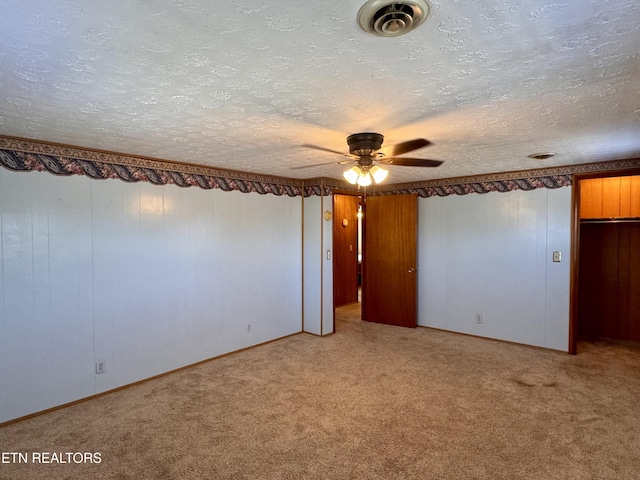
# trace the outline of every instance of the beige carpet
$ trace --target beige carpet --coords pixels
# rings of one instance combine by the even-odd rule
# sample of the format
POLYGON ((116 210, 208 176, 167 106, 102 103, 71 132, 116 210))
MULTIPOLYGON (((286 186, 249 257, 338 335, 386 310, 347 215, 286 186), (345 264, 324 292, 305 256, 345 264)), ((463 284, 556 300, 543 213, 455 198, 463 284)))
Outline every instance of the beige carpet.
POLYGON ((415 330, 361 322, 357 305, 340 309, 336 335, 322 338, 301 334, 223 358, 125 390, 0 429, 0 451, 27 453, 29 463, 0 463, 0 479, 126 479, 510 479, 640 479, 640 351, 637 346, 610 343, 580 344, 579 356, 421 328, 415 330), (102 463, 58 464, 32 464, 32 454, 41 452, 98 453, 102 463))

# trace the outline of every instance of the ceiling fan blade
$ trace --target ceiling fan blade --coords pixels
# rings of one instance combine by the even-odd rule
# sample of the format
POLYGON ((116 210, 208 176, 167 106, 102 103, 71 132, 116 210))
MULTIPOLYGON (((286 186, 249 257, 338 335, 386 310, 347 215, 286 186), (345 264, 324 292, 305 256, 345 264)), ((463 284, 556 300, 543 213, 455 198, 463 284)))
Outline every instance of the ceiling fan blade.
POLYGON ((376 160, 377 163, 392 165, 402 166, 421 167, 436 167, 444 163, 443 161, 427 159, 416 158, 394 157, 385 157, 376 160))
POLYGON ((350 158, 357 158, 355 156, 334 150, 314 145, 307 144, 303 144, 302 147, 315 149, 336 154, 350 158))
POLYGON ((290 169, 295 169, 295 170, 315 167, 329 165, 342 165, 346 164, 351 163, 354 161, 352 160, 343 160, 345 161, 333 162, 326 162, 317 164, 298 166, 294 167, 290 167, 290 169))
POLYGON ((411 140, 397 144, 384 147, 380 149, 375 153, 381 153, 388 157, 393 157, 419 149, 427 146, 431 144, 431 142, 425 139, 420 138, 418 139, 411 140))

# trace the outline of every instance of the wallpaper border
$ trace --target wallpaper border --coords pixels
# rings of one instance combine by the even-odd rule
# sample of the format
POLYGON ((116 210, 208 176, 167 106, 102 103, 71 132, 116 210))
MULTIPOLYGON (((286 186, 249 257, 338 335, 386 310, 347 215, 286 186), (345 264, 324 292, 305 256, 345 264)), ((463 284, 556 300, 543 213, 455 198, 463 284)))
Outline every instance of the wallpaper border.
POLYGON ((514 190, 533 190, 539 188, 546 188, 553 189, 571 185, 575 174, 602 172, 622 171, 640 168, 640 159, 625 159, 563 166, 529 170, 442 179, 411 183, 396 184, 377 187, 376 195, 390 195, 412 193, 422 197, 457 195, 465 195, 471 193, 506 192, 514 190))
POLYGON ((94 179, 116 178, 129 183, 144 181, 159 185, 174 184, 180 187, 197 186, 204 189, 221 189, 225 191, 255 192, 261 194, 285 195, 293 197, 302 195, 303 182, 301 180, 242 172, 121 154, 0 136, 0 164, 5 168, 16 171, 46 171, 55 175, 85 175, 94 179))
MULTIPOLYGON (((362 192, 341 180, 326 178, 315 178, 303 180, 237 171, 88 149, 0 135, 0 165, 12 171, 44 171, 57 175, 84 175, 94 179, 118 179, 131 183, 143 181, 159 185, 174 184, 180 187, 196 186, 205 189, 220 189, 226 191, 254 192, 262 194, 286 195, 290 197, 303 196, 330 196, 335 190, 362 192)), ((366 195, 390 195, 412 193, 422 197, 460 195, 474 193, 507 192, 515 190, 531 190, 539 188, 558 188, 571 185, 574 174, 627 170, 640 168, 640 159, 626 159, 539 169, 443 179, 368 187, 366 195)))

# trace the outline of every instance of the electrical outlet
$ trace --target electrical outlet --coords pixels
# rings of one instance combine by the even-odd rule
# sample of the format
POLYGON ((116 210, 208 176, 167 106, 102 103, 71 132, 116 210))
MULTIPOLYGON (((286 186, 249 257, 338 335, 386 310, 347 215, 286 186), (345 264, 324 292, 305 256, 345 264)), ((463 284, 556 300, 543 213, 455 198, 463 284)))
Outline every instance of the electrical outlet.
POLYGON ((252 326, 251 324, 247 324, 246 329, 246 333, 251 333, 252 331, 252 326))
POLYGON ((483 322, 483 318, 482 314, 478 313, 476 313, 475 318, 475 322, 478 324, 482 324, 483 322))
POLYGON ((561 256, 562 258, 561 251, 554 251, 553 254, 553 262, 561 262, 561 256))
POLYGON ((100 360, 96 362, 95 367, 96 374, 102 374, 106 372, 106 360, 100 360))

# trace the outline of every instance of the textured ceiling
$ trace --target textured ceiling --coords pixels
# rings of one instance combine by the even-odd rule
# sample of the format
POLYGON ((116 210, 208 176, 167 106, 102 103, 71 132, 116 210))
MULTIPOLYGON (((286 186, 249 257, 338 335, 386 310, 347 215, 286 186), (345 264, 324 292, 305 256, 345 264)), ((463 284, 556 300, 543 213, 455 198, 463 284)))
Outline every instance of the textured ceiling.
POLYGON ((341 156, 301 146, 311 144, 347 152, 346 135, 364 130, 385 134, 385 145, 423 136, 435 144, 409 155, 445 161, 438 169, 391 166, 388 182, 394 183, 608 160, 640 156, 640 2, 632 0, 429 0, 431 15, 419 29, 397 38, 378 38, 361 31, 355 17, 364 0, 298 2, 293 0, 112 0, 105 2, 70 0, 3 0, 0 18, 0 134, 9 135, 217 167, 296 178, 339 177, 345 167, 333 164, 305 169, 290 168, 343 160, 341 156), (556 151, 557 157, 544 161, 528 159, 530 153, 556 151))

